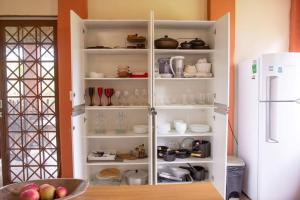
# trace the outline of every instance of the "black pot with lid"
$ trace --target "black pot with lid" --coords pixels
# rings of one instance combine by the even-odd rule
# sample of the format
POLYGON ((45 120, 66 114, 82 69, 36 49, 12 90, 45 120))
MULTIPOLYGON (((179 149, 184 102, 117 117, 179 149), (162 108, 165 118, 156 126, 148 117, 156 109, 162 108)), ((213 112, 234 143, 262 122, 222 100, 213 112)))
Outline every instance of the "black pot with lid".
POLYGON ((178 41, 172 38, 168 37, 168 35, 166 35, 162 38, 156 39, 155 42, 155 48, 160 49, 176 49, 178 46, 178 41))

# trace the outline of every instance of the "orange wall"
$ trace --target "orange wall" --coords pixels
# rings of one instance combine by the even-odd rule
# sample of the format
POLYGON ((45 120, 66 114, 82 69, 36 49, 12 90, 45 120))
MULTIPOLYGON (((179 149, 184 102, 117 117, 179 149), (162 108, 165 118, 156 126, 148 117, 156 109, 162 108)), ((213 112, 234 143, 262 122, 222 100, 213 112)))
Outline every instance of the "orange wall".
POLYGON ((291 3, 291 9, 290 33, 290 51, 293 51, 300 52, 300 0, 292 0, 291 3))
POLYGON ((71 89, 71 62, 70 39, 70 10, 73 10, 79 15, 83 18, 87 18, 87 0, 58 0, 58 21, 57 26, 58 32, 57 36, 58 42, 58 77, 59 99, 59 122, 61 154, 61 177, 72 177, 72 153, 71 130, 71 103, 69 97, 69 92, 71 89))
MULTIPOLYGON (((234 68, 234 58, 235 36, 235 0, 208 0, 207 4, 208 6, 208 19, 211 20, 215 20, 229 12, 230 12, 230 44, 231 49, 230 50, 230 100, 229 121, 230 123, 232 128, 234 128, 234 73, 235 69, 234 68)), ((228 154, 233 154, 233 139, 231 130, 229 127, 228 144, 228 154)))

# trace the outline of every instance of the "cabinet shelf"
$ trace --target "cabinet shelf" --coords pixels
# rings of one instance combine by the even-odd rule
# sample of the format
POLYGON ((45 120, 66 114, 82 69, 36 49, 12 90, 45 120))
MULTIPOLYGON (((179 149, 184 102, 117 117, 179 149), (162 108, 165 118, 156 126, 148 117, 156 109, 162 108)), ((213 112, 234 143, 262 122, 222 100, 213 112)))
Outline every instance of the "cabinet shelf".
POLYGON ((90 111, 103 110, 147 110, 148 108, 148 106, 86 106, 85 109, 86 110, 90 111))
POLYGON ((102 161, 104 162, 99 162, 95 161, 91 162, 87 162, 87 165, 90 166, 96 166, 113 165, 117 166, 120 165, 118 166, 127 165, 146 165, 148 164, 148 160, 146 157, 145 159, 129 160, 125 160, 122 162, 106 161, 108 162, 102 161))
POLYGON ((185 49, 155 49, 154 52, 156 54, 164 54, 181 55, 186 55, 191 54, 189 55, 206 54, 213 53, 216 51, 213 49, 193 49, 189 50, 185 49))
POLYGON ((127 139, 134 138, 147 138, 148 136, 148 134, 136 134, 132 132, 122 133, 117 133, 114 131, 110 131, 105 133, 100 134, 94 133, 90 133, 85 137, 88 139, 124 139, 129 138, 127 139))
POLYGON ((183 134, 175 133, 177 132, 173 130, 168 133, 164 134, 157 134, 158 139, 159 138, 174 137, 212 137, 213 135, 213 133, 212 132, 198 133, 191 132, 187 132, 183 134))
POLYGON ((176 160, 171 162, 165 161, 162 159, 157 159, 157 164, 164 165, 178 164, 193 163, 212 163, 213 161, 213 159, 211 158, 199 158, 189 157, 191 158, 182 159, 176 158, 176 160))
POLYGON ((148 78, 92 78, 86 77, 88 78, 84 78, 84 80, 89 81, 129 81, 144 80, 148 80, 148 78))
POLYGON ((161 105, 159 106, 155 106, 156 109, 161 110, 178 110, 183 109, 181 110, 190 109, 213 109, 216 107, 213 105, 161 105))
POLYGON ((155 78, 155 80, 160 81, 186 81, 201 80, 212 80, 215 78, 213 77, 203 77, 201 78, 155 78))
POLYGON ((127 49, 123 48, 125 49, 83 49, 84 53, 91 54, 95 54, 112 55, 131 55, 142 54, 146 54, 148 53, 148 49, 127 49))

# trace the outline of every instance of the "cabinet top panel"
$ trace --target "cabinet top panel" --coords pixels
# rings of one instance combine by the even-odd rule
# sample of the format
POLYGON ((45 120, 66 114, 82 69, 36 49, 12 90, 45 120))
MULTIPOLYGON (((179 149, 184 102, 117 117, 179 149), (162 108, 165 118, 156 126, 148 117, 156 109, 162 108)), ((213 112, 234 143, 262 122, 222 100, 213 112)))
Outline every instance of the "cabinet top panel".
POLYGON ((127 27, 130 28, 146 28, 148 25, 149 20, 83 20, 86 28, 123 28, 127 27))

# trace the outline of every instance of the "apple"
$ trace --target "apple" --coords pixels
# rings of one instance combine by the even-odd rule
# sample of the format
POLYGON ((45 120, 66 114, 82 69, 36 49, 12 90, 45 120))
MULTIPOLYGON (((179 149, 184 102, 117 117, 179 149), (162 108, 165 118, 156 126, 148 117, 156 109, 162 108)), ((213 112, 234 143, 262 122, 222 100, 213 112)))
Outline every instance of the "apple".
POLYGON ((49 186, 49 184, 43 184, 39 186, 39 189, 41 189, 45 187, 49 186))
POLYGON ((42 186, 41 184, 39 191, 40 195, 40 199, 43 200, 50 200, 54 199, 55 193, 55 187, 51 185, 47 184, 43 184, 42 186))
POLYGON ((60 186, 56 188, 56 197, 59 198, 65 197, 67 194, 67 189, 64 187, 60 186))
POLYGON ((33 189, 29 189, 27 190, 26 190, 20 193, 19 198, 19 200, 39 200, 40 196, 37 190, 33 189))
POLYGON ((38 191, 39 190, 39 186, 35 183, 29 183, 27 184, 26 184, 22 187, 21 192, 26 191, 24 190, 32 189, 38 191))

